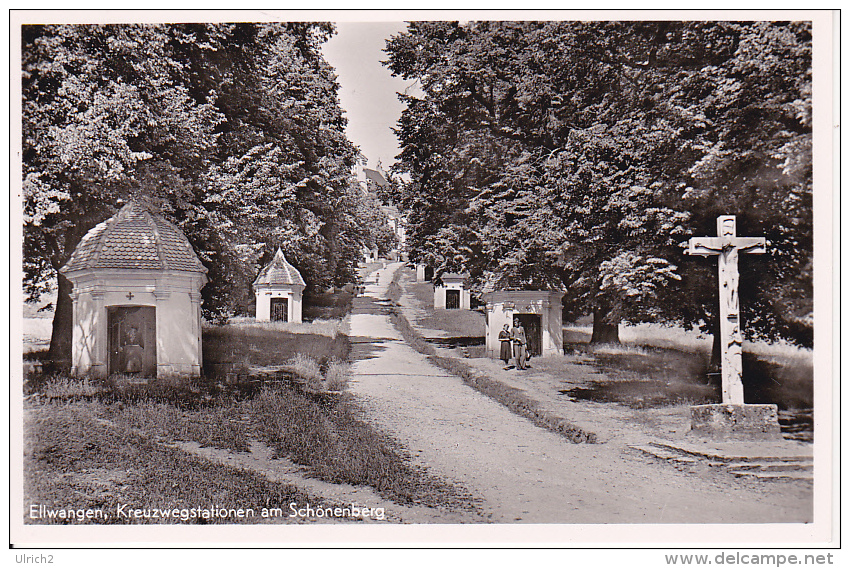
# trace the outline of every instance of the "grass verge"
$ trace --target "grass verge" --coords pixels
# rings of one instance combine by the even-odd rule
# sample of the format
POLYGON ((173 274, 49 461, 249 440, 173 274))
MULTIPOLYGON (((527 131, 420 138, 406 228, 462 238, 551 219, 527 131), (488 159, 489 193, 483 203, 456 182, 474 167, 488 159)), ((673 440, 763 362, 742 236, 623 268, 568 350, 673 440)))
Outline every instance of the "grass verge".
POLYGON ((110 427, 101 416, 104 406, 97 402, 27 404, 25 429, 24 484, 25 522, 33 524, 214 524, 278 522, 296 522, 286 515, 291 503, 325 505, 321 500, 312 498, 292 485, 272 482, 257 474, 209 462, 161 444, 138 429, 110 427), (30 518, 30 505, 43 505, 52 511, 91 510, 98 516, 88 519, 30 518), (180 510, 179 516, 166 518, 126 517, 120 513, 130 509, 160 509, 167 511, 180 510), (263 509, 270 511, 278 509, 284 512, 275 518, 263 518, 263 509), (209 512, 218 509, 229 510, 226 516, 209 512), (240 509, 246 512, 241 519, 235 512, 240 509))
POLYGON ((350 312, 352 299, 355 295, 353 285, 348 285, 333 292, 318 292, 314 291, 304 295, 303 312, 302 316, 305 321, 324 320, 341 320, 350 312))
POLYGON ((310 333, 309 326, 297 331, 285 331, 272 325, 259 324, 253 325, 232 325, 210 326, 204 329, 203 338, 204 360, 204 374, 209 380, 214 380, 236 368, 251 366, 261 367, 278 365, 290 360, 298 354, 313 359, 322 367, 332 360, 347 360, 350 349, 347 337, 340 333, 327 333, 327 325, 321 324, 317 333, 310 333))

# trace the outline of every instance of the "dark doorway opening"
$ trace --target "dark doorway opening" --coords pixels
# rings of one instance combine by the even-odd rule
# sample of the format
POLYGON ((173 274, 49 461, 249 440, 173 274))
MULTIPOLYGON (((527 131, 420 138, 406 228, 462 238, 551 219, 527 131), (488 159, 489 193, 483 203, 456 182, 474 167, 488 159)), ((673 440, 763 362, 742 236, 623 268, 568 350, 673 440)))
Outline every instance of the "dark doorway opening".
POLYGON ((426 266, 424 270, 424 280, 427 281, 432 281, 433 279, 434 274, 434 270, 431 266, 426 266))
POLYGON ((270 306, 271 312, 271 321, 277 321, 288 322, 288 298, 272 298, 270 306))
POLYGON ((514 314, 514 320, 518 319, 522 324, 525 331, 527 342, 527 351, 529 356, 540 356, 542 352, 541 314, 514 314))
POLYGON ((134 306, 130 307, 107 307, 108 331, 108 346, 109 352, 108 375, 119 374, 141 377, 155 377, 157 369, 156 344, 156 314, 155 307, 143 306, 134 306))
POLYGON ((460 309, 460 290, 446 290, 446 309, 460 309))

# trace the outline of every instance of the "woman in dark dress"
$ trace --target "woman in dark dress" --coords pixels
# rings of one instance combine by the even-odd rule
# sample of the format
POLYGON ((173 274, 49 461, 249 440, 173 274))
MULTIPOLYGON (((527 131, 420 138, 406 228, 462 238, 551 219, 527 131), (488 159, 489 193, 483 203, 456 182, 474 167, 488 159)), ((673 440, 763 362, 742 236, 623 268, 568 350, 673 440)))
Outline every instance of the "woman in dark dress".
POLYGON ((504 361, 506 366, 508 366, 512 357, 511 348, 511 335, 509 329, 509 325, 505 323, 503 330, 499 332, 500 350, 500 358, 504 361))

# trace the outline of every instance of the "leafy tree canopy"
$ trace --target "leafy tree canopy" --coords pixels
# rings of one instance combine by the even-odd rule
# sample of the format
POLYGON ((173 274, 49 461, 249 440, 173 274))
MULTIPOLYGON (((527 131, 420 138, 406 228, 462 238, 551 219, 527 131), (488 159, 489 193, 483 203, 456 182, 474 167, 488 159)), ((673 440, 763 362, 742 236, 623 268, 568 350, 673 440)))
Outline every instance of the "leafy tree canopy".
POLYGON ((524 288, 559 287, 566 291, 565 309, 569 317, 593 312, 600 331, 621 321, 649 320, 709 325, 716 311, 716 288, 710 267, 700 259, 683 258, 680 244, 692 235, 712 234, 717 214, 738 214, 741 233, 769 236, 771 255, 743 269, 741 294, 749 331, 773 337, 780 335, 806 343, 805 318, 811 300, 811 36, 808 23, 636 22, 416 22, 387 42, 388 66, 396 75, 421 81, 424 98, 401 97, 408 105, 397 126, 402 145, 398 168, 411 176, 401 200, 408 213, 411 254, 440 270, 469 271, 481 290, 494 286, 524 288))
MULTIPOLYGON (((351 281, 361 247, 371 236, 362 219, 363 197, 352 185, 351 170, 358 151, 344 136, 345 119, 337 97, 338 86, 332 69, 323 59, 318 48, 335 30, 327 23, 277 24, 81 25, 23 26, 23 182, 25 287, 32 299, 47 289, 84 234, 94 225, 114 214, 122 199, 144 201, 182 228, 209 270, 210 282, 203 290, 203 309, 208 318, 232 314, 250 295, 250 284, 260 265, 280 246, 314 288, 351 281)), ((70 323, 70 283, 58 274, 59 291, 51 349, 55 359, 69 359, 70 323)))

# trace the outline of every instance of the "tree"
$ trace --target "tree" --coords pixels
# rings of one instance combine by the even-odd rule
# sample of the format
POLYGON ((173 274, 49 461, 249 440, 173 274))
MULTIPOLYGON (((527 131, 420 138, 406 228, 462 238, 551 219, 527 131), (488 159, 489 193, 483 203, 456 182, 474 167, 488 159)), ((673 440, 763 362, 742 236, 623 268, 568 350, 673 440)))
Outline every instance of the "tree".
POLYGON ((24 26, 22 30, 23 74, 23 148, 24 265, 27 291, 33 299, 46 289, 52 277, 58 277, 58 294, 50 352, 54 360, 70 360, 71 314, 70 283, 58 272, 85 233, 111 213, 118 198, 148 187, 148 193, 167 192, 175 202, 192 198, 181 174, 199 167, 217 139, 213 130, 221 118, 210 102, 194 100, 177 78, 183 66, 170 54, 168 30, 157 26, 24 26), (163 188, 160 182, 174 182, 163 188))
POLYGON ((651 286, 626 286, 627 280, 607 277, 604 269, 629 263, 635 274, 646 274, 651 282, 663 284, 673 275, 673 265, 652 255, 634 254, 635 248, 660 237, 656 227, 674 227, 682 216, 655 203, 658 186, 650 186, 649 173, 640 163, 671 137, 670 129, 652 125, 652 116, 640 115, 634 82, 621 67, 602 58, 610 42, 604 26, 555 22, 478 22, 466 25, 412 23, 408 34, 388 42, 391 69, 407 78, 418 77, 426 94, 425 101, 411 101, 398 129, 403 142, 401 162, 410 169, 416 188, 411 205, 429 225, 414 228, 414 246, 419 254, 426 249, 439 269, 467 269, 481 285, 520 288, 563 287, 572 292, 573 301, 590 307, 596 317, 597 340, 616 340, 616 325, 627 303, 620 300, 616 314, 611 303, 616 296, 631 297, 633 310, 642 304, 633 297, 651 286), (629 141, 636 131, 645 133, 647 140, 629 141), (649 211, 639 219, 634 206, 646 206, 649 211))
MULTIPOLYGON (((310 287, 322 288, 353 279, 362 238, 358 216, 359 196, 351 187, 351 171, 357 151, 344 135, 345 120, 337 98, 337 86, 332 70, 322 58, 318 47, 334 31, 328 24, 239 24, 228 26, 217 50, 203 50, 191 56, 198 69, 192 76, 205 77, 204 88, 219 92, 220 108, 227 118, 222 126, 216 161, 206 174, 201 217, 209 222, 196 246, 220 258, 222 234, 228 246, 239 245, 233 261, 219 264, 238 274, 238 266, 248 267, 247 274, 256 274, 257 265, 269 260, 279 246, 303 274, 310 287)), ((211 305, 221 305, 220 312, 227 314, 250 294, 250 278, 217 278, 203 290, 211 305)), ((196 26, 198 35, 205 32, 209 26, 196 26)))
MULTIPOLYGON (((717 215, 737 214, 740 234, 767 236, 768 254, 748 257, 741 265, 740 294, 744 327, 749 337, 769 339, 784 338, 805 346, 812 347, 812 262, 811 31, 809 22, 756 22, 747 24, 719 23, 712 27, 730 39, 730 55, 714 65, 694 69, 668 97, 674 105, 697 114, 705 125, 691 137, 690 161, 676 193, 691 212, 690 235, 714 234, 717 215)), ((673 296, 668 310, 687 324, 699 325, 708 332, 716 325, 717 287, 705 284, 716 281, 716 269, 699 259, 685 259, 682 263, 684 302, 673 296)), ((720 355, 715 341, 715 361, 720 355)))
POLYGON ((258 265, 280 245, 313 287, 352 280, 362 240, 359 197, 350 184, 356 150, 343 134, 345 119, 338 104, 336 79, 318 49, 334 29, 328 24, 293 23, 279 24, 24 26, 22 35, 23 69, 24 256, 27 292, 35 299, 57 275, 59 287, 50 355, 54 360, 70 360, 70 283, 57 273, 86 231, 115 212, 119 199, 144 200, 182 228, 209 271, 210 283, 203 289, 203 309, 208 318, 232 314, 248 293, 258 265))
POLYGON ((467 269, 480 286, 564 288, 566 316, 594 313, 594 340, 615 341, 619 321, 673 321, 687 325, 710 322, 716 309, 704 291, 692 295, 704 270, 682 256, 679 243, 692 234, 704 234, 707 216, 718 210, 737 212, 761 192, 778 231, 773 241, 794 243, 781 258, 772 258, 779 283, 758 293, 774 307, 752 303, 764 330, 789 336, 775 316, 783 312, 775 294, 812 298, 804 280, 811 247, 802 236, 810 211, 809 125, 805 116, 810 103, 810 45, 806 23, 649 22, 417 22, 387 43, 388 65, 398 76, 420 79, 425 96, 420 100, 402 97, 409 105, 399 122, 400 166, 410 173, 412 183, 403 200, 411 223, 413 258, 424 258, 443 270, 467 269), (758 163, 761 173, 742 186, 736 172, 746 164, 751 174, 758 163), (801 219, 793 229, 781 220, 801 219), (796 283, 787 277, 792 273, 804 275, 796 283))

